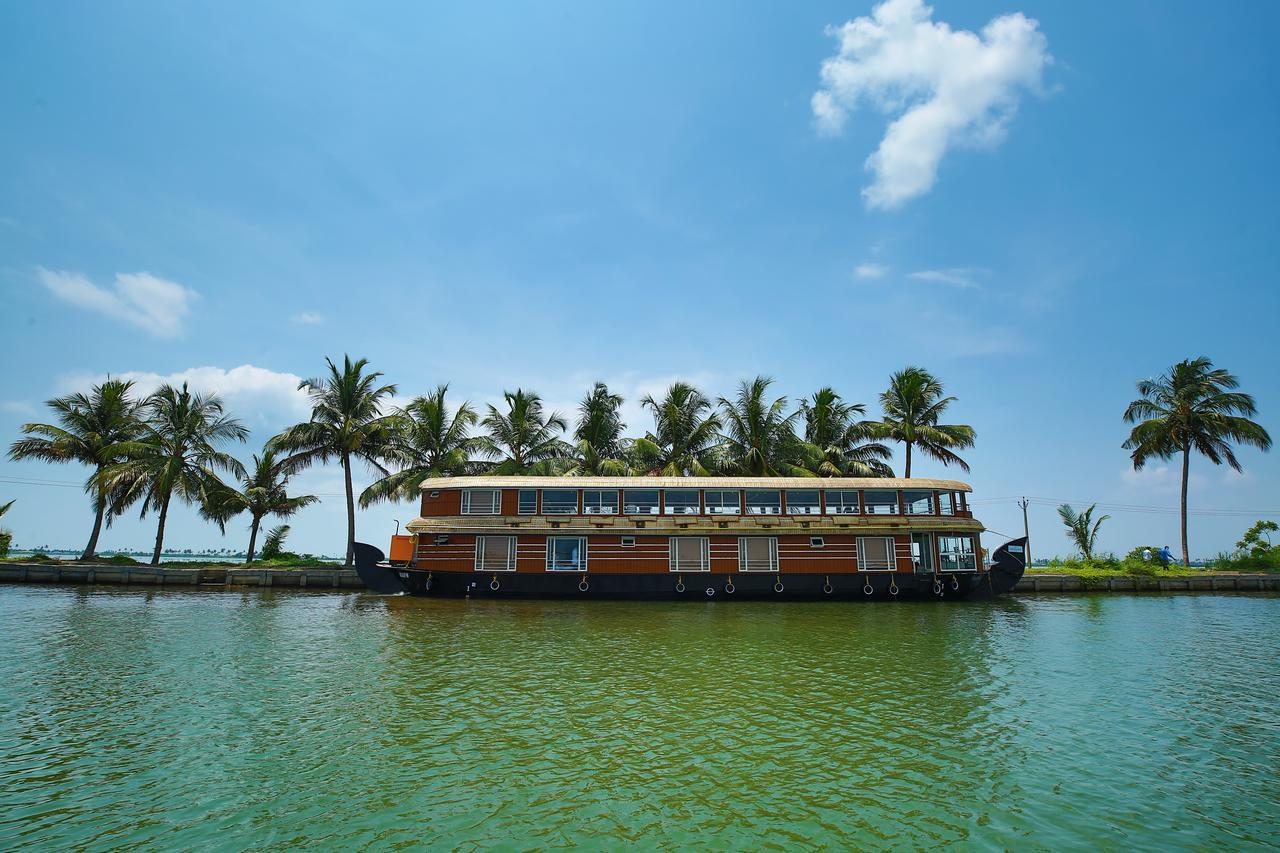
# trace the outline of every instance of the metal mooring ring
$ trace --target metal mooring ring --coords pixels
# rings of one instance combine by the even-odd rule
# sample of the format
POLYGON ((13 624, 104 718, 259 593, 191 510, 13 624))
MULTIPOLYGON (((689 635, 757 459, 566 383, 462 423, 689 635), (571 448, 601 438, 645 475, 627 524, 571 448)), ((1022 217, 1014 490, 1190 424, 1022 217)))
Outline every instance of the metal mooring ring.
POLYGON ((578 588, 581 592, 585 592, 589 590, 589 584, 585 578, 579 583, 578 588))
POLYGON ((784 586, 781 581, 777 581, 774 586, 774 592, 780 593, 784 591, 784 586))
POLYGON ((713 597, 715 594, 715 589, 712 587, 708 587, 706 590, 706 595, 709 597, 713 597))
POLYGON ((874 593, 874 589, 868 580, 863 588, 864 595, 870 596, 874 593))
POLYGON ((896 581, 891 581, 891 584, 889 588, 889 593, 894 596, 898 595, 899 589, 896 584, 896 581))
POLYGON ((500 589, 500 584, 497 578, 493 578, 489 586, 491 590, 496 591, 500 589))
POLYGON ((678 581, 676 585, 675 589, 678 593, 682 593, 685 591, 686 587, 683 581, 678 581))
POLYGON ((731 580, 727 580, 725 587, 725 592, 732 595, 736 588, 731 580))

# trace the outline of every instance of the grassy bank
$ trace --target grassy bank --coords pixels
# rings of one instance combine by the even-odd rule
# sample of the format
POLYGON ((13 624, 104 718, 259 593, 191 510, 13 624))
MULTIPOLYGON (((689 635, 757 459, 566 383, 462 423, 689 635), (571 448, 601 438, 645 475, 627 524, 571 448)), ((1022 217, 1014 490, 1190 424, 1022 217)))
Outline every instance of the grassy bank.
MULTIPOLYGON (((239 561, 197 560, 161 561, 158 566, 166 568, 269 568, 275 569, 302 568, 340 568, 341 564, 328 561, 308 555, 289 555, 265 560, 256 560, 250 563, 239 561)), ((54 558, 44 554, 36 554, 27 556, 3 558, 0 562, 13 563, 59 565, 81 565, 79 560, 54 558)), ((95 565, 135 566, 144 567, 152 564, 123 555, 114 555, 109 557, 99 557, 90 562, 95 565)))

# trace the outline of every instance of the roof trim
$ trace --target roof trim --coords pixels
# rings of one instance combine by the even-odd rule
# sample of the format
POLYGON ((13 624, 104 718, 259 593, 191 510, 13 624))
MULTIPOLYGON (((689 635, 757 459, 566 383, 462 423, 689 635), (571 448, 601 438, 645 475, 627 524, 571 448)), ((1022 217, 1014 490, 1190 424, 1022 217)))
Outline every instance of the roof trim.
POLYGON ((426 478, 420 485, 422 490, 449 490, 473 488, 604 488, 712 489, 721 488, 790 489, 839 488, 860 489, 916 489, 972 492, 971 486, 960 481, 924 478, 834 478, 786 477, 678 477, 632 476, 607 477, 595 476, 460 476, 454 477, 426 478))

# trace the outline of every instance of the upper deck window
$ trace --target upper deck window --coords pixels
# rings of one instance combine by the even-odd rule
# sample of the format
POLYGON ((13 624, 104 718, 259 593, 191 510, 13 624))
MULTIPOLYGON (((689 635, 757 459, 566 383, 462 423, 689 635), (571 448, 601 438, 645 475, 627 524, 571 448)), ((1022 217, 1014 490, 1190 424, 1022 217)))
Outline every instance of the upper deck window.
POLYGON ((929 491, 912 491, 903 491, 903 498, 906 514, 917 515, 926 515, 933 514, 933 493, 929 491))
POLYGON ((522 515, 532 515, 537 513, 537 491, 532 489, 523 489, 518 491, 518 513, 522 515))
POLYGON ((826 490, 826 512, 833 515, 848 514, 858 514, 860 510, 860 499, 858 490, 826 490))
POLYGON ((697 490, 665 490, 664 497, 665 514, 671 515, 692 514, 698 514, 700 510, 699 494, 697 490))
POLYGON ((626 489, 623 494, 624 513, 630 515, 656 515, 659 511, 659 490, 642 490, 626 489))
POLYGON ((461 512, 465 515, 496 515, 500 513, 500 489, 469 489, 462 492, 461 501, 461 512))
POLYGON ((940 492, 938 495, 938 503, 939 515, 948 516, 954 515, 956 507, 955 495, 951 492, 940 492))
POLYGON ((741 513, 741 495, 740 491, 709 490, 704 493, 707 514, 720 515, 737 515, 741 513))
POLYGON ((781 513, 781 493, 775 490, 765 491, 756 491, 748 490, 746 494, 746 505, 747 513, 751 515, 776 515, 781 513))
POLYGON ((898 500, 898 495, 896 491, 875 491, 867 490, 865 494, 866 510, 867 514, 895 514, 899 513, 898 500))
POLYGON ((818 490, 813 490, 788 490, 786 494, 787 512, 792 515, 820 515, 821 509, 818 490))
POLYGON ((616 514, 618 510, 618 490, 584 490, 583 497, 583 514, 616 514))
POLYGON ((976 571, 977 565, 973 536, 944 536, 938 536, 940 571, 976 571))
POLYGON ((545 489, 542 493, 542 514, 546 515, 555 514, 576 514, 578 510, 578 494, 576 490, 566 489, 545 489))

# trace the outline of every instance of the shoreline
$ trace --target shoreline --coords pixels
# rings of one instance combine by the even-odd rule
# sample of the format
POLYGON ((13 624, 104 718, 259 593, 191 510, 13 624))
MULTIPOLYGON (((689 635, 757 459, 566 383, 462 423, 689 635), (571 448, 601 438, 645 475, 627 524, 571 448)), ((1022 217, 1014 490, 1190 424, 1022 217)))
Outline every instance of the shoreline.
MULTIPOLYGON (((36 562, 0 564, 0 583, 93 584, 136 586, 179 586, 222 589, 250 587, 313 589, 365 589, 355 569, 341 568, 236 568, 224 566, 181 568, 170 566, 125 566, 110 564, 61 564, 36 562)), ((1115 592, 1121 593, 1174 592, 1203 593, 1231 592, 1248 593, 1280 593, 1280 574, 1270 573, 1206 572, 1194 575, 1164 576, 1123 576, 1089 577, 1064 573, 1035 572, 1024 575, 1011 594, 1115 592)))

